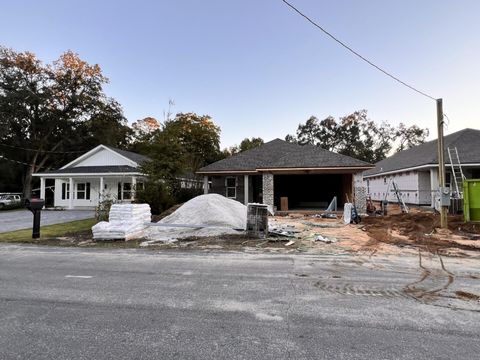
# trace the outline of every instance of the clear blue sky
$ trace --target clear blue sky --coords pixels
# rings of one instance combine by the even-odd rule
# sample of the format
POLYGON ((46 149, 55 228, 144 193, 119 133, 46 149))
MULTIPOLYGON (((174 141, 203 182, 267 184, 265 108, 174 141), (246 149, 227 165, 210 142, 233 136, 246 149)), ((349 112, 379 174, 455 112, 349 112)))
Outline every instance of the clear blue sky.
MULTIPOLYGON (((0 44, 22 51, 30 49, 46 62, 52 61, 69 48, 91 63, 98 63, 111 81, 105 91, 121 103, 130 122, 150 115, 161 120, 170 98, 176 102, 173 112, 193 112, 209 114, 222 129, 222 146, 229 146, 239 142, 245 137, 258 136, 268 140, 295 132, 299 122, 304 122, 311 114, 321 118, 331 115, 337 117, 365 108, 373 120, 428 127, 435 137, 436 115, 434 102, 408 90, 357 59, 295 14, 279 0, 223 0, 115 1, 87 0, 79 1, 51 0, 5 1, 1 3, 0 44)), ((291 2, 355 49, 406 81, 433 95, 444 99, 444 110, 451 120, 447 133, 467 127, 480 128, 480 20, 480 0, 409 0, 395 1, 373 0, 291 0, 291 2)))

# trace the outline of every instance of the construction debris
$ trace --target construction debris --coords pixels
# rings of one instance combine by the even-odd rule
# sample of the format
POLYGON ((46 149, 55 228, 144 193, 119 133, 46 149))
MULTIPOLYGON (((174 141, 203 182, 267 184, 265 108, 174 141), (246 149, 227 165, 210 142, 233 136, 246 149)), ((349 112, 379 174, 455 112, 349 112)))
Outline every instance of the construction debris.
POLYGON ((332 238, 329 238, 321 235, 317 235, 314 240, 315 241, 320 241, 328 244, 336 242, 336 239, 332 238))

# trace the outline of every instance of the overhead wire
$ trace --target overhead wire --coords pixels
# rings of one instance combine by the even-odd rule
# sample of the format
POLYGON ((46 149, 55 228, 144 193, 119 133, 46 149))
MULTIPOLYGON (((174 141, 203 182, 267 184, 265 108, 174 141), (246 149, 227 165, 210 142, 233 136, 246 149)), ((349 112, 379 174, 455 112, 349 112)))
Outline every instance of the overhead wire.
POLYGON ((16 160, 8 158, 2 155, 0 155, 0 160, 3 160, 1 159, 8 161, 23 165, 30 166, 30 164, 16 160))
POLYGON ((432 100, 436 101, 436 98, 426 93, 403 81, 396 76, 379 66, 374 63, 356 51, 344 42, 340 40, 327 30, 302 12, 297 8, 289 2, 285 0, 280 0, 285 4, 302 17, 310 23, 343 47, 356 56, 376 69, 399 83, 412 90, 432 100))
POLYGON ((68 154, 79 153, 83 153, 87 150, 75 151, 57 151, 43 150, 28 148, 16 146, 5 144, 0 143, 0 146, 2 146, 17 149, 21 150, 39 152, 43 153, 60 154, 68 154))

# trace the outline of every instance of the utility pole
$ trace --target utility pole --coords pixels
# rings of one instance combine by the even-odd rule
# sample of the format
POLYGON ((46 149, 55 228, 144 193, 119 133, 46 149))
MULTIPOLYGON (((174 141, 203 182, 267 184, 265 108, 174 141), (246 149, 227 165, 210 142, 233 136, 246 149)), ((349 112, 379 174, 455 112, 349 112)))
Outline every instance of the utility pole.
POLYGON ((443 102, 441 98, 436 100, 437 114, 438 143, 438 174, 440 198, 440 216, 441 228, 448 228, 447 218, 448 206, 444 206, 445 202, 443 200, 445 196, 446 189, 445 184, 445 174, 444 151, 443 121, 443 102))

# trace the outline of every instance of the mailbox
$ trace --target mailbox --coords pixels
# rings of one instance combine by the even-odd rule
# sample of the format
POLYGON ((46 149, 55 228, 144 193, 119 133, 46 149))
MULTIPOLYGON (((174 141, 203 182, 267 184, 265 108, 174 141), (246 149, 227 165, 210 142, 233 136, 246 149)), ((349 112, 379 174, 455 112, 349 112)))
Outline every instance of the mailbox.
POLYGON ((33 214, 33 221, 32 238, 35 239, 40 237, 40 227, 41 211, 44 206, 45 202, 43 199, 29 199, 25 200, 25 207, 30 210, 33 214))

